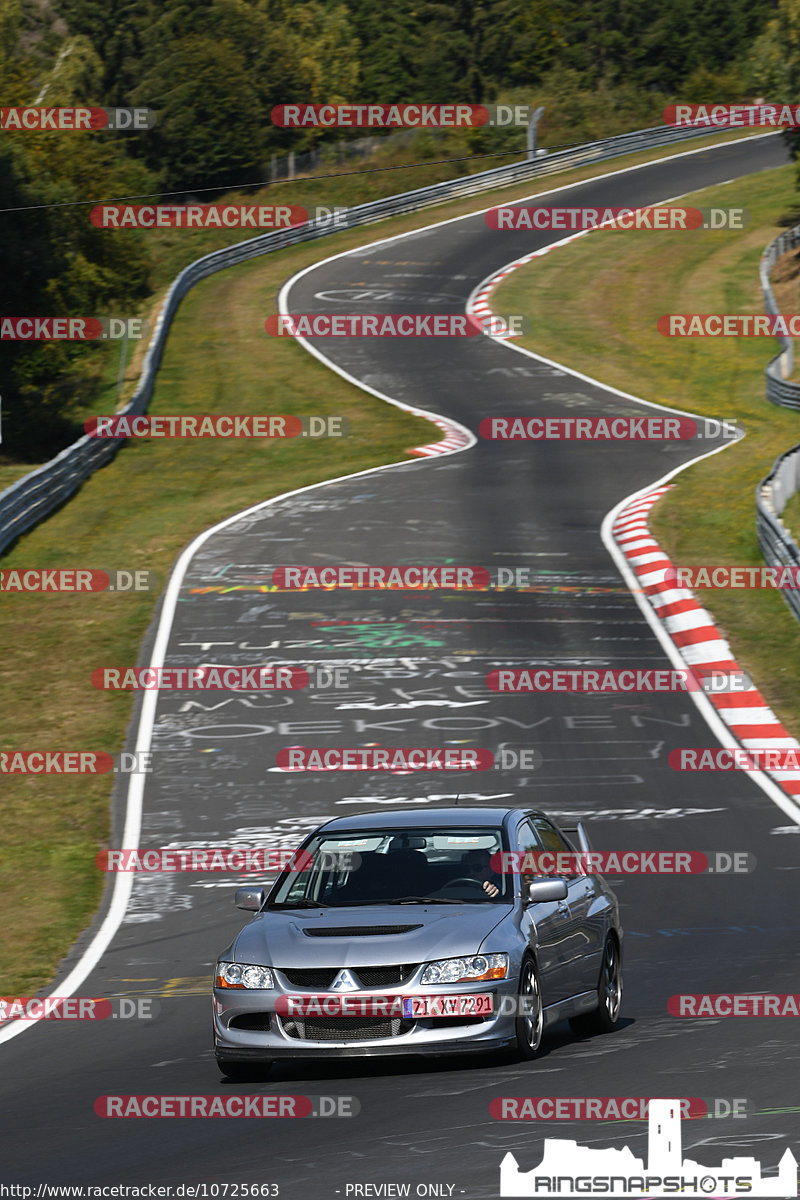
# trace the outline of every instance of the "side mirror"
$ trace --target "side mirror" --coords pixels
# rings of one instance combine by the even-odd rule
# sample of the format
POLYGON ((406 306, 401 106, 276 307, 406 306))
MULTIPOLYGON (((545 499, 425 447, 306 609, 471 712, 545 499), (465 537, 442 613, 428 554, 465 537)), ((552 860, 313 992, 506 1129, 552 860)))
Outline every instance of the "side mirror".
POLYGON ((548 901, 561 901, 567 898, 568 890, 566 881, 562 878, 550 878, 536 881, 528 885, 525 895, 528 903, 538 903, 548 901))
POLYGON ((237 908, 256 912, 260 910, 265 898, 265 890, 260 887, 251 886, 237 889, 235 893, 235 904, 237 908))

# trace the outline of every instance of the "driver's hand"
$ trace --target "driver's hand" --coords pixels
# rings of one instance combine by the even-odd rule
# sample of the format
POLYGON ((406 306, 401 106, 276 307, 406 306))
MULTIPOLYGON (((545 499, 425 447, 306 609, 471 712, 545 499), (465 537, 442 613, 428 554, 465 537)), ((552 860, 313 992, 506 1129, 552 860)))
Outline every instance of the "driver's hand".
POLYGON ((499 890, 496 885, 495 885, 489 881, 484 881, 482 886, 487 895, 493 898, 499 894, 499 890))

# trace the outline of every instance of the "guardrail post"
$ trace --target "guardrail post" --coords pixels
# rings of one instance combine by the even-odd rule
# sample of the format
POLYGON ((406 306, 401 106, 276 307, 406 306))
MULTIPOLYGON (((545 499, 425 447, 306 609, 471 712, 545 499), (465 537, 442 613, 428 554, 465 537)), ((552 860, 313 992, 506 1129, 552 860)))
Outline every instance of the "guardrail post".
POLYGON ((539 106, 533 113, 527 128, 527 157, 529 161, 535 159, 536 154, 538 123, 542 116, 545 110, 544 106, 539 106))

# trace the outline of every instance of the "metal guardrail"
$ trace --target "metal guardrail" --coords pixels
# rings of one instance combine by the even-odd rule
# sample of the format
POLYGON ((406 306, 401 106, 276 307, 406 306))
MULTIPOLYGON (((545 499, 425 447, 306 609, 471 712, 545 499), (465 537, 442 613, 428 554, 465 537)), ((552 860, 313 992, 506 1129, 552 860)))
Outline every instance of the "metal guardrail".
MULTIPOLYGON (((766 369, 766 395, 768 400, 783 407, 800 410, 800 384, 788 381, 794 369, 794 341, 782 334, 778 339, 782 348, 781 352, 770 361, 766 369)), ((770 277, 776 261, 789 250, 800 245, 800 225, 780 235, 768 245, 762 255, 759 266, 760 281, 765 304, 765 311, 771 315, 778 315, 779 311, 772 289, 770 277)))
MULTIPOLYGON (((525 161, 514 163, 359 205, 339 213, 336 224, 320 219, 287 229, 273 231, 208 254, 192 263, 177 276, 169 288, 145 356, 142 373, 136 392, 120 413, 139 414, 147 411, 172 320, 183 297, 197 282, 226 267, 293 245, 393 216, 416 211, 445 201, 551 174, 641 150, 648 150, 709 134, 707 129, 662 126, 618 135, 525 161)), ((94 471, 110 462, 125 439, 106 442, 85 435, 53 459, 0 492, 0 554, 22 533, 36 525, 69 498, 94 471)))
MULTIPOLYGON (((756 491, 757 523, 757 535, 764 558, 769 565, 800 567, 800 550, 780 518, 787 501, 797 492, 800 485, 800 445, 794 447, 777 459, 770 473, 760 482, 756 491)), ((790 589, 783 589, 782 594, 798 620, 800 620, 800 592, 790 589)))

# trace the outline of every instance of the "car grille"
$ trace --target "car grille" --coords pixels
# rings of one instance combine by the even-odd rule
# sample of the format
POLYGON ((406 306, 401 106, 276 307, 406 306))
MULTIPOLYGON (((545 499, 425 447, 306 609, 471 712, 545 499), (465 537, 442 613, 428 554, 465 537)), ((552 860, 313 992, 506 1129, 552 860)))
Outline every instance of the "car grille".
POLYGON ((324 968, 292 969, 278 968, 291 985, 298 987, 328 989, 338 972, 339 968, 324 968))
POLYGON ((369 966, 350 968, 352 973, 358 980, 362 987, 367 988, 385 987, 402 983, 413 975, 420 964, 395 964, 386 966, 369 966))
POLYGON ((414 1022, 406 1021, 399 1018, 389 1019, 382 1017, 343 1018, 337 1017, 315 1017, 302 1019, 294 1018, 282 1021, 284 1032, 290 1037, 300 1040, 331 1041, 342 1041, 353 1042, 392 1038, 408 1032, 414 1028, 414 1022))
MULTIPOLYGON (((385 987, 399 984, 410 978, 418 968, 419 964, 392 964, 388 965, 363 966, 347 968, 364 989, 385 987)), ((341 967, 333 968, 278 968, 292 986, 306 988, 320 988, 326 990, 330 987, 341 967)))

